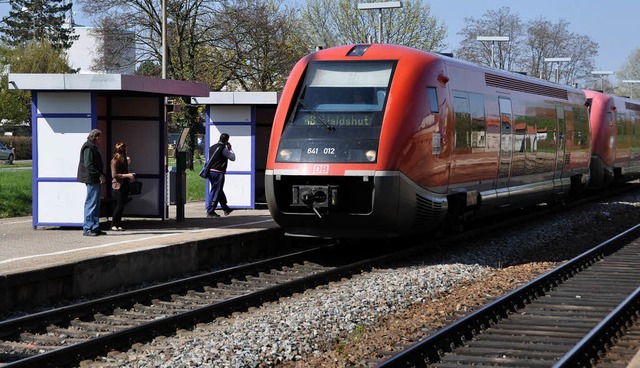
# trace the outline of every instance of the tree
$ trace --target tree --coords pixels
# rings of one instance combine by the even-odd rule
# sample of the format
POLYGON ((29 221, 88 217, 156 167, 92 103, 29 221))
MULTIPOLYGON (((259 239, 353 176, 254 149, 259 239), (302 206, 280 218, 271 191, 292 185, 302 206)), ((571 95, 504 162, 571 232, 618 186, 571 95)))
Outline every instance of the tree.
POLYGON ((10 0, 12 8, 4 21, 5 25, 0 28, 0 32, 3 34, 2 40, 11 46, 16 46, 23 45, 29 42, 47 42, 57 49, 69 49, 77 37, 73 35, 73 28, 65 26, 66 13, 71 11, 72 3, 68 3, 64 0, 10 0))
POLYGON ((632 97, 638 101, 640 98, 640 48, 637 48, 634 52, 629 55, 625 63, 617 73, 617 77, 620 82, 617 90, 618 94, 632 97), (622 82, 625 80, 630 80, 635 82, 622 82))
POLYGON ((226 89, 237 89, 247 91, 279 91, 283 88, 290 70, 301 57, 308 53, 308 49, 300 34, 300 25, 298 19, 291 15, 295 12, 280 0, 239 0, 232 3, 225 3, 216 17, 218 28, 214 31, 218 34, 210 38, 217 40, 213 53, 218 60, 229 59, 228 63, 217 64, 227 70, 223 73, 229 76, 229 83, 226 89))
MULTIPOLYGON (((3 65, 11 65, 11 71, 15 73, 73 73, 75 71, 69 67, 67 58, 63 51, 58 50, 46 42, 36 42, 17 47, 13 50, 3 49, 1 61, 3 65)), ((0 116, 9 121, 9 124, 17 124, 30 123, 31 119, 31 92, 23 90, 13 90, 8 88, 8 75, 4 74, 0 82, 1 86, 0 93, 0 116)))
MULTIPOLYGON (((212 41, 208 37, 212 34, 211 29, 217 27, 211 16, 216 12, 217 0, 186 0, 166 1, 166 22, 162 18, 162 6, 159 0, 80 0, 83 10, 88 13, 101 14, 96 21, 103 34, 107 35, 118 29, 124 29, 134 35, 133 42, 137 50, 135 61, 141 64, 137 71, 139 74, 159 77, 163 74, 162 65, 163 55, 162 40, 162 24, 166 24, 166 77, 172 79, 204 82, 220 89, 228 78, 206 62, 206 51, 212 41)), ((203 130, 203 118, 195 107, 190 107, 188 101, 180 101, 185 107, 180 114, 172 114, 170 120, 170 128, 175 129, 190 127, 190 131, 195 134, 203 130)), ((114 47, 105 54, 104 60, 107 64, 118 58, 118 48, 114 47)), ((190 143, 191 158, 196 148, 193 138, 190 143)))
POLYGON ((93 72, 119 73, 123 73, 135 65, 135 35, 131 32, 122 29, 118 21, 111 18, 103 18, 100 25, 95 31, 97 36, 98 44, 95 50, 92 66, 93 72))
POLYGON ((140 64, 136 70, 135 74, 141 76, 161 78, 162 74, 162 66, 152 61, 145 61, 140 64))
MULTIPOLYGON (((168 78, 208 83, 213 91, 224 90, 272 91, 282 89, 286 77, 296 61, 306 52, 296 27, 295 13, 285 6, 283 0, 166 0, 167 23, 166 74, 168 78)), ((138 73, 155 73, 163 58, 162 43, 162 8, 158 0, 79 0, 86 13, 101 14, 98 25, 110 24, 105 19, 116 20, 112 26, 134 32, 137 52, 137 62, 141 63, 138 73)), ((191 135, 203 132, 203 113, 186 101, 175 98, 179 105, 183 106, 179 113, 172 113, 171 128, 189 127, 191 135)), ((191 154, 195 151, 195 139, 190 139, 191 154)))
POLYGON ((528 37, 526 43, 529 48, 529 62, 527 67, 531 75, 555 82, 557 77, 559 82, 571 85, 577 81, 590 78, 590 73, 593 69, 594 59, 597 55, 598 45, 587 36, 577 34, 569 32, 569 22, 563 19, 554 24, 542 17, 528 24, 528 37), (545 62, 544 58, 566 58, 572 59, 568 62, 545 62))
POLYGON ((488 11, 479 19, 471 17, 465 18, 466 24, 462 31, 458 33, 465 38, 456 53, 459 58, 487 66, 491 65, 491 46, 495 47, 494 57, 496 68, 522 72, 535 77, 555 81, 557 75, 559 82, 571 85, 580 80, 588 79, 594 64, 594 57, 597 56, 598 45, 587 36, 576 34, 569 31, 569 22, 563 19, 553 23, 542 17, 526 23, 522 23, 518 15, 510 14, 510 7, 503 7, 496 11, 488 11), (497 42, 495 46, 485 42, 477 41, 476 36, 509 36, 509 42, 497 42), (560 58, 569 57, 571 62, 545 62, 545 58, 560 58))
MULTIPOLYGON (((311 49, 317 45, 325 47, 337 46, 341 44, 374 42, 378 39, 379 27, 379 10, 357 10, 358 0, 308 0, 306 6, 302 12, 302 26, 301 31, 305 33, 311 49)), ((440 51, 447 45, 443 43, 446 34, 446 28, 442 22, 438 22, 436 18, 431 16, 429 5, 417 0, 402 1, 402 8, 382 10, 383 33, 380 38, 382 42, 408 46, 428 51, 440 51)))
POLYGON ((457 57, 480 65, 489 66, 493 63, 496 68, 508 70, 518 70, 524 59, 524 51, 521 43, 525 38, 524 26, 518 15, 511 14, 509 7, 503 7, 498 10, 487 11, 481 18, 465 17, 465 27, 457 34, 464 36, 460 48, 454 51, 457 57), (504 36, 509 37, 509 42, 497 42, 491 41, 485 42, 477 41, 477 36, 504 36))
MULTIPOLYGON (((166 74, 167 78, 183 80, 204 82, 219 88, 226 81, 225 77, 204 63, 205 51, 213 41, 209 37, 213 34, 211 30, 217 27, 213 18, 218 11, 218 0, 180 0, 172 1, 166 0, 166 25, 167 43, 165 59, 167 63, 166 74)), ((78 0, 84 12, 101 15, 96 18, 96 24, 106 35, 115 29, 124 29, 134 36, 133 40, 136 50, 135 63, 149 62, 162 66, 163 55, 162 44, 162 7, 159 0, 78 0)))

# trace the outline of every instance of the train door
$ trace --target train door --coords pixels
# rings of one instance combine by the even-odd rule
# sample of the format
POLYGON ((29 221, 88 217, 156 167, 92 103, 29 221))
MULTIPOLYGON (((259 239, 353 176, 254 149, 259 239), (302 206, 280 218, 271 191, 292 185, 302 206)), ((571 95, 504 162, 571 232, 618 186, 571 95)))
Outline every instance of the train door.
POLYGON ((499 206, 509 206, 509 185, 512 160, 512 155, 514 143, 514 131, 512 115, 512 107, 511 100, 506 98, 501 97, 499 100, 500 126, 500 147, 498 173, 496 191, 497 197, 496 204, 499 206))
POLYGON ((554 179, 558 179, 562 178, 562 174, 565 162, 565 160, 569 161, 569 157, 565 157, 566 128, 566 124, 564 108, 561 106, 556 106, 556 115, 557 139, 556 162, 555 172, 554 179))

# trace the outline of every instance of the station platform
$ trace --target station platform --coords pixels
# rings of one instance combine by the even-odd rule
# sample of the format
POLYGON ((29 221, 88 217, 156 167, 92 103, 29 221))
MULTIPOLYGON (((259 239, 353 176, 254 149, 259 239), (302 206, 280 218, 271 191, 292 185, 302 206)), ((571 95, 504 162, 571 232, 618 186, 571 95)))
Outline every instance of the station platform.
POLYGON ((277 252, 282 244, 283 231, 272 219, 267 209, 237 209, 228 216, 207 219, 204 202, 189 202, 184 207, 184 220, 177 221, 176 206, 170 206, 168 219, 153 219, 123 218, 124 231, 111 231, 106 218, 101 218, 101 229, 108 234, 92 237, 82 236, 82 228, 46 227, 33 228, 31 217, 0 219, 0 312, 28 306, 59 297, 77 297, 157 279, 196 272, 205 268, 277 252))

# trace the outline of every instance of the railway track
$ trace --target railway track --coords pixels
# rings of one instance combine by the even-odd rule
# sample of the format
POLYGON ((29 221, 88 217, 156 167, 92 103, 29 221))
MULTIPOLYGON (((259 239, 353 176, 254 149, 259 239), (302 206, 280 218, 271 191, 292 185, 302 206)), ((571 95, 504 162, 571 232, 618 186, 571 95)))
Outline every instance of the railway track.
POLYGON ((159 335, 174 335, 177 329, 193 327, 199 323, 206 322, 271 301, 371 269, 377 265, 392 262, 424 252, 423 246, 404 249, 395 248, 395 252, 389 252, 387 247, 373 247, 369 244, 363 249, 346 252, 336 244, 332 244, 269 259, 157 285, 8 320, 0 321, 0 367, 54 367, 71 366, 114 350, 127 349, 134 343, 147 341, 159 335))
MULTIPOLYGON (((344 249, 333 246, 315 248, 310 250, 197 276, 14 319, 0 322, 0 366, 12 367, 51 366, 62 366, 69 365, 104 354, 109 351, 127 348, 136 342, 147 341, 159 335, 173 335, 177 329, 191 327, 201 322, 205 322, 273 300, 370 269, 377 265, 414 257, 425 252, 424 244, 416 247, 385 255, 381 246, 378 253, 373 253, 370 244, 361 252, 353 251, 351 260, 345 254, 344 249), (369 254, 368 258, 363 257, 364 252, 369 254)), ((436 242, 432 242, 429 246, 445 249, 466 239, 509 225, 507 222, 481 228, 436 242)), ((545 216, 546 211, 530 213, 530 217, 545 216)), ((518 217, 515 222, 522 221, 522 217, 518 217)))
POLYGON ((638 332, 627 334, 634 345, 616 342, 640 315, 640 241, 636 239, 640 234, 639 224, 542 276, 449 325, 403 351, 380 363, 375 367, 413 367, 430 366, 443 368, 464 366, 571 367, 591 366, 601 359, 603 366, 626 366, 637 352, 638 332))
POLYGON ((330 258, 334 248, 328 246, 313 249, 254 263, 248 264, 172 282, 0 322, 0 367, 23 367, 66 366, 120 348, 127 347, 133 342, 143 341, 164 333, 173 334, 177 328, 188 327, 256 305, 358 272, 367 267, 372 260, 340 263, 333 262, 334 266, 323 266, 309 260, 330 258))
MULTIPOLYGON (((391 253, 388 247, 377 247, 367 243, 359 251, 357 243, 349 253, 337 245, 323 246, 296 253, 145 288, 0 322, 0 367, 24 367, 67 366, 105 354, 110 351, 127 348, 136 342, 147 341, 159 335, 173 335, 177 329, 185 328, 271 301, 371 269, 376 266, 414 257, 425 252, 424 245, 404 248, 397 243, 391 253)), ((435 247, 450 245, 490 229, 485 228, 430 243, 435 247)))

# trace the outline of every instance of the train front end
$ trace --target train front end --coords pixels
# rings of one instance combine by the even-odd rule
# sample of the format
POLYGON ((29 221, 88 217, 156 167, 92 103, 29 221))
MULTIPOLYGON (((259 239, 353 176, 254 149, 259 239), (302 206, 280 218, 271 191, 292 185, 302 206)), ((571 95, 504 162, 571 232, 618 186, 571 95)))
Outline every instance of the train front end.
POLYGON ((265 181, 266 194, 269 210, 275 221, 291 235, 339 238, 393 237, 409 232, 415 213, 415 185, 398 170, 399 148, 391 149, 386 147, 402 147, 403 141, 402 135, 410 135, 413 126, 410 103, 402 100, 411 89, 394 82, 399 60, 388 54, 388 46, 374 45, 353 45, 326 50, 309 55, 298 63, 289 77, 277 110, 272 132, 265 181), (406 123, 406 130, 399 128, 400 123, 406 123))

